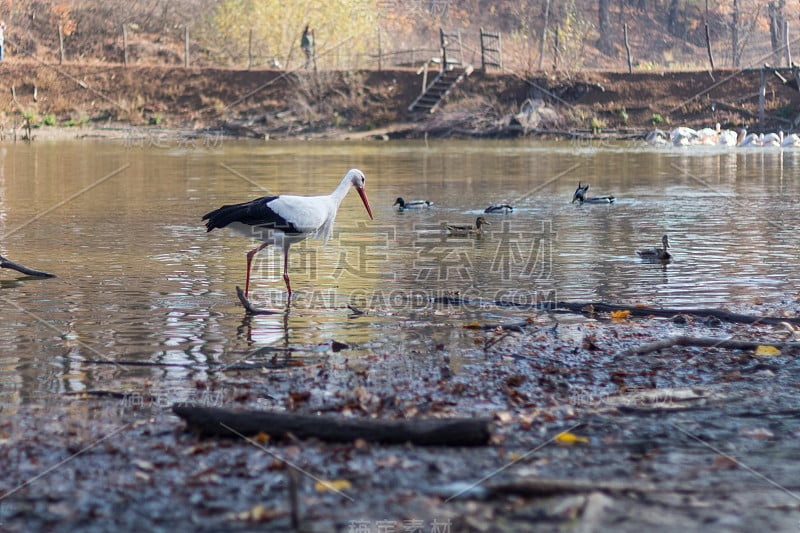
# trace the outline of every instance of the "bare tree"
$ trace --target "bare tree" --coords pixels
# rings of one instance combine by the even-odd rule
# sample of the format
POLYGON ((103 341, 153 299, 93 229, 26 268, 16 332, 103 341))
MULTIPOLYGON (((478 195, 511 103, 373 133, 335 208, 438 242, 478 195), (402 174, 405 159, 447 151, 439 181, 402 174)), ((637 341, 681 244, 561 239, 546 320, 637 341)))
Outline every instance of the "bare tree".
POLYGON ((783 56, 782 49, 784 45, 785 3, 785 0, 777 0, 768 2, 768 12, 770 27, 770 35, 773 57, 773 61, 777 66, 781 61, 783 56))
POLYGON ((680 9, 680 0, 670 0, 668 12, 668 20, 667 22, 668 30, 672 35, 677 36, 681 36, 678 33, 678 17, 680 9))
POLYGON ((544 20, 542 33, 540 50, 539 57, 539 64, 538 66, 539 70, 543 70, 543 65, 545 50, 547 34, 548 30, 550 9, 550 0, 545 0, 544 15, 544 20))
POLYGON ((614 55, 615 50, 611 34, 610 9, 611 0, 598 0, 598 16, 599 14, 598 27, 600 35, 597 44, 598 50, 607 55, 614 55))
POLYGON ((739 31, 740 9, 739 0, 733 0, 733 4, 731 24, 732 63, 734 67, 739 67, 741 60, 741 51, 739 43, 739 31))

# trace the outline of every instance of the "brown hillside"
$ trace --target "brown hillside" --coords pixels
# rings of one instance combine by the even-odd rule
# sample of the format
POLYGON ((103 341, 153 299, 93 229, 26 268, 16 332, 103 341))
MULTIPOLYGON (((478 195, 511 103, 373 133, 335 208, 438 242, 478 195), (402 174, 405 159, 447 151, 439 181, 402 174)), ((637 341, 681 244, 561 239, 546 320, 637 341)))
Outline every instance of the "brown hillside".
MULTIPOLYGON (((550 120, 532 129, 585 130, 591 128, 643 131, 654 127, 724 125, 757 127, 759 72, 716 71, 712 77, 708 72, 620 73, 594 71, 575 74, 569 78, 541 75, 527 80, 515 75, 476 72, 452 93, 445 105, 432 115, 412 116, 406 108, 420 92, 422 78, 409 68, 387 71, 288 73, 278 70, 239 70, 211 68, 92 66, 79 65, 51 66, 30 62, 5 62, 0 64, 0 84, 8 96, 2 105, 6 125, 34 111, 39 122, 48 114, 60 125, 82 123, 103 124, 119 122, 134 125, 160 124, 176 127, 209 128, 235 124, 247 135, 300 136, 335 130, 356 131, 374 130, 398 123, 415 123, 417 133, 433 124, 438 132, 451 120, 459 131, 484 129, 501 125, 520 110, 524 101, 541 99, 552 112, 550 120)), ((800 94, 769 73, 766 100, 768 128, 789 130, 800 105, 800 94)))

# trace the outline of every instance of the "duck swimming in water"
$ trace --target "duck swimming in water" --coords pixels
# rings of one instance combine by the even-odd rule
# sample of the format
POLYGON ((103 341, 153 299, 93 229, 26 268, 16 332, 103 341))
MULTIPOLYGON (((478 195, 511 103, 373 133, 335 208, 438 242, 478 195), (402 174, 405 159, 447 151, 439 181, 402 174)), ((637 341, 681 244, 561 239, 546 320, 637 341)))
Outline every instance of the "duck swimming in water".
POLYGON ((497 214, 501 213, 504 214, 512 212, 514 208, 510 205, 506 204, 494 204, 487 207, 484 211, 484 213, 491 214, 497 214))
POLYGON ((800 146, 800 138, 797 134, 791 133, 786 136, 781 143, 781 147, 795 147, 800 146))
POLYGON ((614 196, 604 196, 586 197, 586 193, 589 188, 589 184, 583 185, 583 187, 580 182, 573 196, 572 203, 573 203, 577 200, 581 204, 585 203, 596 204, 604 203, 602 204, 612 203, 616 200, 614 196))
POLYGON ((475 225, 447 225, 445 226, 449 233, 455 235, 483 234, 482 226, 487 225, 492 225, 484 217, 480 216, 476 220, 475 225))
POLYGON ((742 147, 760 146, 760 140, 759 135, 752 133, 747 133, 747 129, 742 128, 739 133, 738 141, 737 146, 742 147))
POLYGON ((433 202, 428 201, 424 200, 418 200, 406 202, 402 197, 398 197, 393 205, 399 205, 399 210, 412 209, 427 208, 433 205, 433 202))
POLYGON ((662 244, 663 248, 649 248, 637 250, 637 255, 642 258, 647 259, 655 259, 663 261, 669 260, 672 256, 667 250, 669 247, 668 237, 666 234, 662 236, 662 244))
POLYGON ((659 146, 671 144, 668 138, 668 134, 661 130, 657 129, 649 132, 645 137, 645 141, 650 145, 659 146))

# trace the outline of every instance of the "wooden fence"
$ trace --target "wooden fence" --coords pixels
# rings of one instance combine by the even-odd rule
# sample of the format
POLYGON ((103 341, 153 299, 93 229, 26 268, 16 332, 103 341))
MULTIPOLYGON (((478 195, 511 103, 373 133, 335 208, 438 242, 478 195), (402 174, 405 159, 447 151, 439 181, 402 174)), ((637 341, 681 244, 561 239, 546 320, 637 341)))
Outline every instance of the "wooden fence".
MULTIPOLYGON (((531 39, 527 50, 520 50, 519 38, 509 51, 501 47, 501 34, 482 29, 474 35, 463 35, 459 32, 440 30, 439 48, 429 47, 394 49, 386 45, 386 35, 377 30, 371 53, 355 53, 343 47, 319 51, 320 64, 329 69, 378 69, 401 67, 417 68, 433 59, 448 61, 448 49, 441 44, 459 42, 462 55, 472 56, 458 58, 461 63, 475 64, 479 61, 484 72, 489 68, 531 71, 538 58, 539 67, 572 70, 593 70, 591 66, 570 64, 558 51, 564 44, 558 37, 558 32, 548 31, 538 39, 531 39), (546 66, 542 61, 545 54, 552 55, 552 63, 546 66), (539 39, 542 45, 537 52, 532 52, 539 44, 539 39)), ((242 68, 277 68, 290 70, 302 67, 305 58, 300 53, 283 57, 267 54, 257 47, 251 30, 243 57, 233 58, 224 66, 238 66, 242 68)), ((181 64, 185 67, 196 65, 209 66, 208 57, 192 56, 193 49, 189 25, 180 29, 183 50, 179 53, 174 46, 170 47, 171 64, 181 64)), ((670 70, 648 62, 638 63, 636 55, 636 43, 629 40, 628 25, 623 24, 618 39, 628 71, 641 70, 670 70)), ((731 61, 723 53, 721 63, 714 55, 715 50, 719 55, 722 43, 712 43, 709 32, 705 31, 706 41, 702 52, 698 49, 694 62, 698 70, 708 68, 711 72, 731 61)), ((128 25, 121 25, 119 34, 121 47, 118 60, 109 59, 127 66, 132 60, 131 47, 147 42, 140 38, 132 41, 128 25)), ((792 66, 792 46, 797 45, 800 38, 790 42, 789 26, 786 22, 783 33, 783 45, 776 55, 771 53, 769 59, 778 58, 772 66, 792 66)), ((63 30, 59 25, 56 29, 58 40, 57 61, 61 65, 71 58, 63 30)), ((763 53, 756 58, 750 58, 744 62, 753 67, 760 67, 765 62, 763 53)), ((14 41, 8 38, 6 42, 14 52, 14 41)), ((761 48, 772 50, 764 44, 761 48)), ((687 70, 683 64, 680 70, 687 70)))

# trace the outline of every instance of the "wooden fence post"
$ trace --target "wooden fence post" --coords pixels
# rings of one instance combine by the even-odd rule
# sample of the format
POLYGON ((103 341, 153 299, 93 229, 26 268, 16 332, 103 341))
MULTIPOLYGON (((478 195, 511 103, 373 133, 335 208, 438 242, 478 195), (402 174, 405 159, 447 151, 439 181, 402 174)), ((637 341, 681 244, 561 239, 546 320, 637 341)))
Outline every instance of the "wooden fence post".
POLYGON ((252 27, 249 31, 248 38, 248 70, 252 68, 253 60, 252 48, 253 38, 253 31, 252 27))
MULTIPOLYGON (((312 51, 313 69, 315 74, 317 74, 317 66, 316 43, 316 30, 312 28, 311 36, 312 34, 312 51)), ((339 50, 337 47, 335 54, 336 65, 338 68, 339 62, 339 50)))
POLYGON ((188 25, 184 25, 184 68, 188 68, 190 62, 189 57, 189 30, 188 25))
POLYGON ((760 70, 760 76, 759 99, 759 127, 760 131, 764 132, 765 108, 766 86, 766 70, 763 66, 760 70))
POLYGON ((714 63, 710 41, 710 36, 708 23, 705 23, 705 37, 708 57, 710 62, 711 71, 713 72, 715 68, 714 63))
POLYGON ((628 39, 628 26, 626 22, 623 26, 623 32, 624 44, 626 51, 629 74, 632 73, 632 64, 631 53, 629 44, 628 39))
POLYGON ((790 45, 789 32, 788 21, 784 19, 784 41, 785 41, 784 45, 785 55, 787 67, 792 67, 792 61, 790 45))
POLYGON ((58 26, 59 48, 59 64, 63 66, 64 58, 64 54, 63 31, 62 26, 60 23, 58 26))
POLYGON ((128 62, 127 49, 127 33, 126 26, 123 22, 122 28, 123 48, 123 66, 127 66, 128 62))
POLYGON ((378 47, 378 71, 381 72, 382 70, 382 51, 381 32, 379 27, 377 31, 378 47))
POLYGON ((557 28, 554 35, 554 47, 553 45, 554 53, 554 58, 553 69, 556 70, 559 65, 560 56, 559 45, 559 32, 557 28))
POLYGON ((485 74, 486 70, 486 45, 484 41, 484 31, 483 27, 479 28, 480 34, 481 56, 481 69, 485 74))
POLYGON ((447 43, 444 31, 441 27, 440 30, 440 68, 443 73, 446 70, 447 66, 446 45, 447 43))

